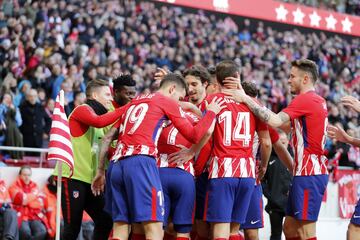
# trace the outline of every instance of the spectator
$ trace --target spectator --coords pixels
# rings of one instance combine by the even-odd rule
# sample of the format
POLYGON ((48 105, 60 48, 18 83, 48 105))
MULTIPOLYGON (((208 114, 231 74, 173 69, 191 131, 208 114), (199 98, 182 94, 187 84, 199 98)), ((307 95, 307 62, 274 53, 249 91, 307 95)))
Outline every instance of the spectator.
MULTIPOLYGON (((23 138, 19 128, 22 124, 22 120, 21 115, 19 109, 13 105, 12 96, 10 92, 6 92, 3 96, 1 100, 0 109, 0 118, 2 130, 2 136, 0 136, 0 145, 10 146, 23 147, 23 138)), ((10 157, 17 159, 21 159, 23 154, 20 152, 10 152, 10 157)))
POLYGON ((37 184, 31 180, 32 171, 30 167, 26 166, 20 167, 19 175, 18 179, 13 184, 10 188, 10 194, 12 201, 14 205, 14 209, 18 212, 18 220, 20 228, 19 230, 20 234, 20 239, 28 240, 29 239, 45 240, 47 233, 47 228, 51 233, 51 230, 48 226, 48 221, 44 213, 44 196, 40 194, 37 184))
MULTIPOLYGON (((43 143, 43 136, 45 132, 44 128, 46 122, 51 122, 51 118, 49 118, 45 111, 43 106, 38 103, 38 95, 36 89, 31 89, 26 96, 26 100, 20 107, 21 114, 23 117, 23 124, 20 128, 23 135, 23 140, 25 148, 26 147, 41 148, 43 143)), ((33 155, 37 156, 39 153, 28 153, 29 155, 33 155)))
POLYGON ((79 91, 74 93, 74 100, 69 103, 69 104, 65 106, 65 111, 67 115, 68 117, 72 111, 78 106, 85 103, 86 97, 84 92, 79 92, 79 91))
POLYGON ((11 199, 7 188, 4 181, 0 179, 0 238, 2 239, 13 240, 17 240, 19 239, 18 232, 18 224, 17 215, 16 211, 12 209, 11 199))

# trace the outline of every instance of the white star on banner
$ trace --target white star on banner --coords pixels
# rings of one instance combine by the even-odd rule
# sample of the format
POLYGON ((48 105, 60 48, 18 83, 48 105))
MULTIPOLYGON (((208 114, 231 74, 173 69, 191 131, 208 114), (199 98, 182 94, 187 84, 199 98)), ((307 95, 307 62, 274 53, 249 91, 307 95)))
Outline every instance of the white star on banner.
POLYGON ((327 23, 327 24, 326 28, 329 29, 335 30, 335 26, 337 22, 337 20, 332 16, 334 15, 330 14, 329 17, 325 18, 327 23))
POLYGON ((277 17, 276 15, 276 18, 277 20, 286 21, 286 15, 288 14, 288 10, 281 4, 278 8, 275 9, 277 17))
POLYGON ((343 27, 343 32, 346 32, 351 33, 351 28, 353 24, 348 18, 347 16, 344 21, 343 19, 341 22, 343 27))
POLYGON ((295 12, 294 10, 292 13, 294 17, 294 23, 304 24, 303 23, 303 19, 305 15, 301 10, 300 8, 297 8, 295 12))
POLYGON ((315 12, 317 11, 313 11, 311 15, 309 15, 310 21, 310 25, 313 26, 319 27, 320 25, 321 17, 315 12))

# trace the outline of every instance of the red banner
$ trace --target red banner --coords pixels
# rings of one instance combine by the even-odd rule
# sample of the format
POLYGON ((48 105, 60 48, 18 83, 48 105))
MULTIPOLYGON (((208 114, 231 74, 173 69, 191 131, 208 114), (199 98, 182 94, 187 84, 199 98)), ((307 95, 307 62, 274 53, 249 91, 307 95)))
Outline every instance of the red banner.
POLYGON ((347 34, 355 36, 360 36, 360 17, 314 8, 296 4, 285 3, 272 0, 202 0, 198 1, 190 0, 153 0, 155 1, 162 2, 195 8, 226 13, 247 17, 283 23, 321 30, 334 32, 342 34, 347 34))
POLYGON ((340 218, 351 218, 358 200, 360 196, 360 171, 348 170, 338 170, 336 174, 336 179, 338 183, 339 189, 339 202, 340 218))

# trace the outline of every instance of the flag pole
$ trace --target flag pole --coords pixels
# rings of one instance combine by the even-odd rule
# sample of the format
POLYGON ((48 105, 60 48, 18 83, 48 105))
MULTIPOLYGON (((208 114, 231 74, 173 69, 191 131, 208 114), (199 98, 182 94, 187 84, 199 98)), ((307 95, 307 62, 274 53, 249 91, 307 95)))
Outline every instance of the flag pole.
MULTIPOLYGON (((61 189, 62 177, 62 161, 58 161, 57 163, 58 165, 58 169, 57 188, 57 193, 56 212, 56 240, 60 240, 60 231, 61 213, 61 198, 62 192, 61 194, 62 188, 61 189)), ((61 90, 59 100, 61 105, 64 106, 64 92, 65 91, 61 90)))

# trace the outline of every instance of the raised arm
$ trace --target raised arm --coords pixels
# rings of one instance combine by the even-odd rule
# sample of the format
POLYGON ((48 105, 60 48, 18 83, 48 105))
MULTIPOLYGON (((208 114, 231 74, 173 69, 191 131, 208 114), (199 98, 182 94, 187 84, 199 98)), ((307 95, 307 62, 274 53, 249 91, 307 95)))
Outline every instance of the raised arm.
POLYGON ((358 138, 353 137, 347 134, 343 128, 339 125, 335 126, 328 126, 327 132, 329 137, 338 141, 346 143, 353 145, 357 147, 360 147, 360 139, 358 138))
POLYGON ((209 129, 215 118, 217 113, 219 113, 226 106, 224 105, 225 101, 221 98, 217 98, 215 97, 212 101, 207 107, 207 111, 203 118, 199 122, 194 128, 191 123, 185 118, 180 116, 182 110, 178 107, 181 110, 174 110, 176 111, 180 111, 180 113, 168 114, 169 119, 171 120, 174 125, 185 138, 190 142, 195 144, 199 142, 209 129))
POLYGON ((282 125, 287 123, 290 121, 290 117, 287 113, 283 112, 281 112, 277 114, 273 112, 265 107, 259 105, 254 99, 247 95, 245 93, 243 90, 225 89, 227 90, 223 90, 224 93, 232 97, 235 101, 245 103, 250 109, 258 118, 272 127, 276 128, 282 126, 282 125))
POLYGON ((113 123, 121 116, 124 111, 125 107, 123 107, 119 108, 112 112, 107 113, 103 115, 98 115, 94 112, 90 106, 86 105, 81 105, 74 110, 70 117, 71 118, 79 122, 93 127, 100 128, 107 126, 113 123))

